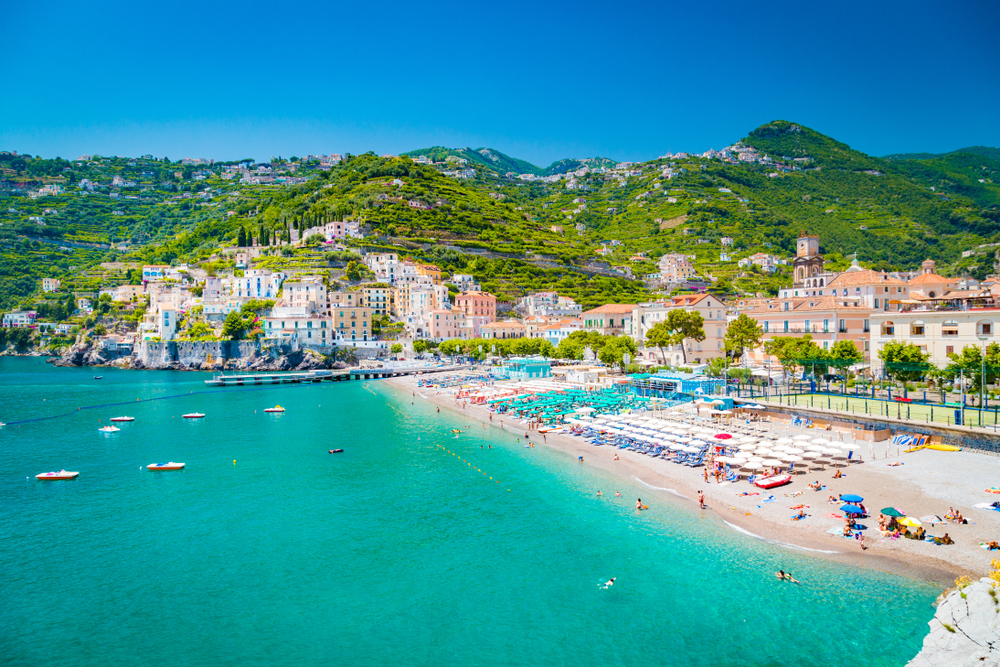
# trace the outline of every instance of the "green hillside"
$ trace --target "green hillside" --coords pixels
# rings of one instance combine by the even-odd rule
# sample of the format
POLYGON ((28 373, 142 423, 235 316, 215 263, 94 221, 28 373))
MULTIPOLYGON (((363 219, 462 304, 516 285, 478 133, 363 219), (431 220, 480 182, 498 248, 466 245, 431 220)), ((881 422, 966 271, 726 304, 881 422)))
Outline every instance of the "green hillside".
POLYGON ((926 160, 951 156, 964 153, 986 157, 996 160, 1000 160, 1000 148, 981 146, 973 146, 939 154, 925 153, 902 153, 883 156, 883 159, 895 161, 912 160, 926 160))
POLYGON ((472 149, 468 148, 451 149, 439 146, 407 152, 402 155, 414 158, 424 156, 435 162, 445 162, 452 157, 452 163, 457 164, 456 160, 465 160, 469 167, 488 169, 501 176, 509 172, 517 174, 532 174, 538 176, 549 176, 573 171, 585 166, 594 169, 602 167, 613 167, 617 162, 609 158, 600 157, 579 159, 569 158, 558 160, 544 169, 526 161, 511 157, 495 149, 487 148, 472 149))
MULTIPOLYGON (((791 280, 788 266, 769 276, 737 262, 759 251, 790 258, 797 234, 806 231, 821 235, 821 248, 833 267, 845 268, 852 253, 865 265, 883 269, 915 269, 929 256, 939 261, 939 272, 981 277, 994 271, 992 251, 979 245, 1000 242, 1000 161, 965 152, 926 160, 887 160, 866 155, 805 126, 776 120, 750 132, 727 156, 659 159, 620 168, 610 160, 559 161, 549 169, 589 169, 588 173, 539 182, 505 177, 538 168, 495 151, 439 148, 411 152, 442 162, 451 154, 478 168, 474 178, 453 178, 454 162, 420 166, 407 157, 350 156, 333 166, 295 161, 251 166, 251 174, 268 173, 267 182, 233 178, 233 165, 186 165, 142 158, 99 158, 88 162, 26 158, 0 160, 0 308, 8 308, 34 293, 42 276, 58 277, 74 290, 94 289, 109 278, 98 262, 198 263, 210 261, 222 246, 233 245, 241 227, 255 238, 273 241, 332 219, 360 220, 368 236, 357 245, 434 262, 450 273, 470 273, 505 301, 539 289, 554 289, 591 307, 612 301, 635 302, 652 296, 640 279, 655 272, 657 259, 666 252, 693 255, 699 275, 714 279, 720 293, 773 293, 791 280), (44 185, 65 187, 65 192, 39 194, 44 185), (83 178, 99 184, 90 190, 82 185, 83 178), (125 184, 110 185, 117 175, 125 184)), ((302 248, 274 247, 262 263, 269 267, 340 274, 346 257, 313 242, 302 248)))

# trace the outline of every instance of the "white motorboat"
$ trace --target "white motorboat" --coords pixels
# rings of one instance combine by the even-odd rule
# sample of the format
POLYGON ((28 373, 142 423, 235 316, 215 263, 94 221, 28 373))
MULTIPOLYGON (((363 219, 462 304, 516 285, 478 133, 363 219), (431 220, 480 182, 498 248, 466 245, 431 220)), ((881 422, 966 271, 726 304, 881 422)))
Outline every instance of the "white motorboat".
POLYGON ((268 408, 263 411, 266 413, 281 413, 285 412, 285 408, 281 407, 280 405, 276 405, 276 406, 272 408, 268 408))
POLYGON ((194 413, 189 413, 182 415, 182 418, 187 419, 197 419, 205 417, 205 414, 196 412, 194 413))
POLYGON ((67 480, 76 478, 79 474, 79 472, 72 472, 64 470, 49 472, 36 475, 36 479, 43 480, 67 480))
POLYGON ((109 425, 103 427, 99 429, 100 432, 109 433, 117 432, 121 430, 117 427, 109 425))
POLYGON ((115 417, 110 419, 111 422, 133 422, 135 418, 126 416, 115 417))
POLYGON ((146 467, 150 470, 176 470, 181 469, 185 467, 185 463, 168 462, 166 463, 156 463, 150 464, 146 467))

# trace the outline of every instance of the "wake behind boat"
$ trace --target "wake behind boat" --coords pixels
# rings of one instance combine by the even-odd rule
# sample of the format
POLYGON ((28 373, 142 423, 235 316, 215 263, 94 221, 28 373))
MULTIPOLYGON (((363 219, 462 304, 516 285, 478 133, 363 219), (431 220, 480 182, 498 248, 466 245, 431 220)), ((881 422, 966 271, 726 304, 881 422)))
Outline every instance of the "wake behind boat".
POLYGON ((79 474, 79 472, 72 472, 64 470, 49 472, 36 475, 36 479, 43 480, 67 480, 76 478, 79 474))
POLYGON ((185 463, 181 462, 182 463, 172 462, 173 461, 165 463, 156 463, 150 464, 146 467, 150 470, 177 470, 185 468, 185 463))
POLYGON ((110 419, 111 422, 133 422, 135 418, 126 416, 115 417, 110 419))
POLYGON ((113 426, 109 425, 103 427, 99 429, 100 432, 109 433, 117 432, 121 430, 120 428, 113 426))
POLYGON ((196 413, 189 413, 182 415, 182 418, 187 419, 199 419, 205 417, 205 413, 200 413, 194 412, 196 413))

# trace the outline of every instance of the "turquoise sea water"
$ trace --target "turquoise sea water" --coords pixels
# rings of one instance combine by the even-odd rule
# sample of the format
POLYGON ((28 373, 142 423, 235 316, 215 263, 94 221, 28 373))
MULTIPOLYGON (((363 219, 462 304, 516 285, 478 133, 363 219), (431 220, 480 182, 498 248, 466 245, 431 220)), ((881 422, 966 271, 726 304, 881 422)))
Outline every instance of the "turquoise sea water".
POLYGON ((479 425, 455 438, 449 430, 467 422, 380 382, 206 391, 204 374, 105 370, 53 368, 37 359, 0 358, 0 420, 8 423, 70 412, 68 416, 0 428, 0 665, 169 665, 179 667, 270 665, 660 665, 699 666, 902 665, 919 650, 938 589, 878 572, 860 572, 738 534, 685 500, 656 497, 638 483, 620 483, 574 459, 479 425), (62 468, 82 473, 74 482, 38 482, 33 475, 62 468), (96 430, 121 413, 137 418, 115 435, 96 430), (146 464, 170 460, 187 462, 184 471, 149 473, 146 464), (777 581, 771 574, 781 567, 794 573, 801 587, 777 581), (638 495, 652 506, 639 516, 632 507, 638 495), (278 416, 262 412, 278 402, 289 411, 278 416), (202 421, 181 420, 191 410, 207 413, 202 421), (77 407, 118 402, 129 405, 81 410, 77 407), (597 585, 611 576, 618 582, 607 591, 597 585))

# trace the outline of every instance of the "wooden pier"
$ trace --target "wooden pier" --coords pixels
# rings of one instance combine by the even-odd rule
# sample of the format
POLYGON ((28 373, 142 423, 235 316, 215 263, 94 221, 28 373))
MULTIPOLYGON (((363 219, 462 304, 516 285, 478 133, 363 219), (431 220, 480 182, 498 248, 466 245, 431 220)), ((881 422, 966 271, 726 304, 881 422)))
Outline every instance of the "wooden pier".
POLYGON ((251 386, 285 384, 295 384, 377 379, 410 375, 458 371, 469 367, 456 365, 445 367, 387 368, 359 368, 344 370, 317 370, 297 372, 272 372, 232 375, 221 374, 205 381, 206 385, 219 387, 236 386, 251 386))

